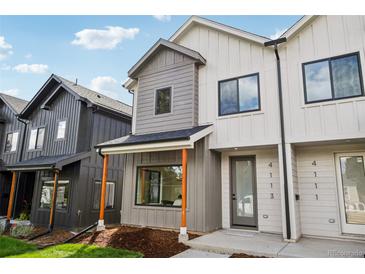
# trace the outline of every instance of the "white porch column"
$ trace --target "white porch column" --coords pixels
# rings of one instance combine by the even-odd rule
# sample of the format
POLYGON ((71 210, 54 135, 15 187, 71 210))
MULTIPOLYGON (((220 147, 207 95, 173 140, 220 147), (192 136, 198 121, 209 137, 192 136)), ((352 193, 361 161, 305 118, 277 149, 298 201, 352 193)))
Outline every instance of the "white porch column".
POLYGON ((296 155, 294 148, 291 144, 286 144, 286 167, 287 173, 288 195, 289 209, 290 217, 291 239, 287 239, 286 222, 286 213, 285 196, 284 181, 282 149, 282 145, 279 143, 278 148, 279 163, 280 171, 280 185, 281 193, 282 215, 282 220, 283 236, 286 241, 297 241, 301 236, 300 212, 299 205, 300 200, 296 200, 296 195, 299 199, 298 181, 297 178, 296 155))

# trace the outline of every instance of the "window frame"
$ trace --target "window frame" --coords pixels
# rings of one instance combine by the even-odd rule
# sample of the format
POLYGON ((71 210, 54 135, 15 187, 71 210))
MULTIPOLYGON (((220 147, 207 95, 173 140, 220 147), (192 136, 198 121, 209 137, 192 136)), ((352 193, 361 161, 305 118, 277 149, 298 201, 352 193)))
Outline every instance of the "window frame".
POLYGON ((20 133, 20 131, 10 131, 5 134, 5 139, 4 148, 3 150, 4 154, 10 154, 17 153, 19 141, 20 133), (13 151, 11 150, 13 146, 11 144, 10 150, 8 151, 6 150, 7 146, 6 147, 7 140, 9 135, 12 134, 12 140, 15 133, 19 134, 18 135, 17 142, 15 148, 15 150, 13 151))
MULTIPOLYGON (((101 188, 102 180, 96 179, 95 180, 94 178, 93 183, 94 181, 93 188, 92 194, 93 192, 92 201, 91 210, 95 212, 100 210, 100 198, 99 200, 99 208, 94 208, 94 199, 96 192, 96 184, 99 183, 100 183, 100 191, 101 193, 101 188)), ((113 204, 113 208, 106 208, 103 210, 108 211, 112 211, 116 210, 116 200, 117 186, 117 182, 112 180, 107 180, 107 184, 110 183, 114 184, 114 191, 113 204)), ((100 195, 98 196, 100 197, 100 195)))
MULTIPOLYGON (((68 200, 67 207, 65 208, 57 208, 57 200, 56 203, 56 209, 54 209, 58 212, 62 212, 64 213, 69 211, 69 210, 72 206, 72 199, 71 201, 72 193, 72 181, 71 179, 67 177, 68 178, 59 178, 58 181, 68 181, 69 188, 68 195, 69 199, 68 200)), ((47 181, 51 181, 54 182, 54 178, 52 177, 41 177, 40 180, 41 184, 40 185, 40 189, 38 203, 38 210, 43 211, 48 211, 52 208, 51 207, 47 208, 41 207, 41 203, 42 193, 43 183, 47 181)))
POLYGON ((44 147, 46 138, 46 126, 38 126, 40 127, 35 127, 30 129, 29 133, 28 144, 28 151, 42 151, 44 147), (31 133, 33 130, 37 130, 36 138, 35 143, 34 149, 29 147, 30 145, 31 133), (44 134, 42 147, 41 148, 37 148, 38 143, 39 139, 39 131, 40 129, 44 129, 44 134))
POLYGON ((56 125, 55 140, 58 141, 62 141, 66 140, 67 132, 68 123, 68 119, 66 118, 62 119, 60 119, 56 121, 56 125), (65 122, 65 129, 64 136, 62 138, 58 138, 59 125, 61 122, 65 122))
MULTIPOLYGON (((173 209, 180 209, 183 207, 181 206, 172 206, 174 205, 169 206, 154 204, 153 205, 147 204, 138 204, 137 202, 138 182, 138 172, 140 168, 162 167, 180 166, 182 169, 182 164, 180 163, 178 164, 149 164, 137 165, 136 168, 136 172, 135 189, 134 202, 134 206, 140 208, 147 207, 151 208, 156 207, 156 208, 173 209)), ((186 200, 186 208, 188 208, 188 203, 186 200)), ((188 193, 188 186, 186 186, 187 190, 186 189, 186 193, 188 193)), ((161 186, 158 187, 161 189, 161 186)))
POLYGON ((160 117, 165 115, 172 114, 173 112, 173 85, 169 86, 158 88, 154 90, 154 116, 156 116, 160 117), (157 104, 158 100, 157 99, 157 95, 158 91, 165 90, 165 89, 169 89, 170 91, 170 110, 169 112, 161 113, 157 113, 157 104))
POLYGON ((325 102, 341 100, 355 98, 365 96, 364 91, 363 78, 361 66, 361 58, 359 50, 358 52, 354 52, 340 55, 324 58, 303 63, 302 64, 303 89, 304 97, 304 101, 306 105, 309 104, 325 102), (333 76, 331 62, 333 60, 341 59, 342 58, 350 57, 352 56, 356 56, 358 68, 361 93, 362 94, 345 97, 336 98, 334 89, 333 76), (308 101, 307 97, 307 87, 306 83, 305 66, 308 65, 313 64, 321 62, 325 62, 323 61, 327 61, 329 66, 330 83, 331 91, 331 98, 329 99, 323 99, 312 101, 308 101))
POLYGON ((222 117, 231 115, 235 115, 245 113, 261 111, 261 102, 260 81, 260 77, 259 72, 255 72, 257 73, 253 73, 240 76, 234 77, 228 79, 220 80, 218 82, 218 117, 222 117), (237 108, 239 111, 239 79, 251 77, 253 76, 257 76, 257 85, 258 95, 257 93, 258 99, 258 108, 256 109, 247 110, 224 114, 221 113, 221 83, 227 82, 231 81, 236 80, 237 92, 237 108))

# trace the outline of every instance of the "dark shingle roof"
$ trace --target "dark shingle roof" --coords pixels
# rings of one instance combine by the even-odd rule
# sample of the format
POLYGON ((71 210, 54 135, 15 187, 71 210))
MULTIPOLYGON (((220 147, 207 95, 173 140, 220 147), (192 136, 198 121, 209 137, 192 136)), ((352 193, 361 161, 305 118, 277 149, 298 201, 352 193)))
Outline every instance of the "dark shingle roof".
POLYGON ((116 111, 123 114, 130 116, 132 115, 132 107, 118 100, 113 99, 95 91, 89 89, 73 82, 62 77, 57 75, 53 75, 57 78, 65 85, 81 97, 86 99, 93 104, 116 111))
POLYGON ((203 126, 198 126, 186 129, 171 131, 154 133, 139 135, 129 135, 116 139, 100 144, 95 147, 99 148, 118 146, 122 146, 142 144, 151 143, 163 142, 183 140, 190 140, 190 136, 212 125, 205 125, 203 126))
POLYGON ((18 98, 2 93, 0 93, 0 99, 2 99, 15 113, 16 114, 20 114, 24 108, 25 108, 28 103, 28 101, 18 98))

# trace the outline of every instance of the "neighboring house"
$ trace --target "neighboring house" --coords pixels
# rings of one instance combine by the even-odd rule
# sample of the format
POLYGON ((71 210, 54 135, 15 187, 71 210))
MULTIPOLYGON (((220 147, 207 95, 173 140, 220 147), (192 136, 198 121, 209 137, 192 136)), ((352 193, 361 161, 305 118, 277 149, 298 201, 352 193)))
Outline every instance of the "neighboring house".
MULTIPOLYGON (((25 125, 17 119, 17 117, 29 102, 18 98, 1 93, 0 96, 0 216, 5 216, 7 212, 11 187, 11 173, 4 167, 9 164, 13 164, 19 161, 21 153, 21 146, 24 134, 25 125)), ((19 191, 25 195, 24 190, 19 191)), ((22 200, 26 200, 25 196, 22 200)))
MULTIPOLYGON (((20 118, 28 123, 24 143, 24 151, 21 161, 5 165, 7 170, 15 172, 19 179, 17 189, 21 189, 23 185, 27 185, 32 198, 27 209, 22 208, 23 211, 29 210, 31 223, 38 225, 49 224, 54 184, 57 178, 58 185, 56 193, 56 212, 54 218, 55 226, 71 228, 77 228, 92 224, 98 219, 98 215, 100 200, 100 186, 102 166, 102 159, 93 148, 97 143, 128 134, 131 128, 131 107, 127 105, 81 86, 56 75, 51 76, 20 114, 20 118)), ((110 159, 108 168, 114 171, 110 175, 106 190, 106 205, 105 216, 108 223, 118 223, 120 219, 121 198, 123 170, 123 156, 115 156, 110 159)), ((15 205, 19 206, 22 202, 16 193, 15 205)))
POLYGON ((365 158, 365 103, 362 66, 364 62, 365 36, 365 16, 305 16, 281 36, 288 40, 278 46, 278 56, 273 47, 264 47, 270 39, 198 17, 192 16, 168 41, 161 39, 131 68, 125 87, 134 93, 132 134, 96 146, 102 155, 126 154, 121 215, 121 224, 127 224, 180 229, 182 236, 186 235, 186 230, 206 232, 222 228, 252 229, 261 232, 278 233, 288 240, 298 240, 302 235, 345 238, 365 237, 365 212, 360 210, 365 200, 364 162, 365 158), (283 111, 281 116, 278 79, 281 80, 283 111), (281 74, 278 78, 277 57, 281 60, 281 74), (347 191, 344 201, 343 190, 347 191))

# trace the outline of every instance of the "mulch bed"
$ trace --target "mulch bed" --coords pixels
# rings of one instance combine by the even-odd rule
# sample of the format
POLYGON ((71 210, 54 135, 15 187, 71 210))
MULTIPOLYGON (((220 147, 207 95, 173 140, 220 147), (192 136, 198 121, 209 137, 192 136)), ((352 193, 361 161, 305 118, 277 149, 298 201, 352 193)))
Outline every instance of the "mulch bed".
MULTIPOLYGON (((137 251, 143 253, 145 258, 169 258, 190 248, 182 243, 178 243, 178 232, 168 230, 164 230, 147 228, 124 226, 119 226, 112 228, 107 228, 106 231, 89 233, 75 241, 86 244, 93 244, 104 247, 110 247, 127 249, 133 251, 137 251)), ((189 234, 189 240, 200 236, 196 234, 189 234)))
MULTIPOLYGON (((47 234, 31 241, 30 242, 42 247, 50 245, 62 243, 65 240, 69 238, 74 235, 74 234, 68 231, 60 229, 55 229, 49 234, 47 234)), ((28 239, 34 236, 47 231, 47 230, 48 229, 39 227, 40 228, 35 228, 35 229, 32 234, 28 237, 26 238, 28 239)))
POLYGON ((261 257, 249 255, 241 253, 236 253, 238 254, 233 254, 228 258, 268 258, 266 257, 261 257))

